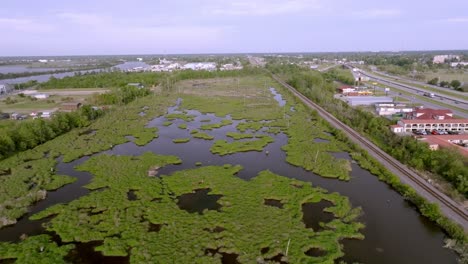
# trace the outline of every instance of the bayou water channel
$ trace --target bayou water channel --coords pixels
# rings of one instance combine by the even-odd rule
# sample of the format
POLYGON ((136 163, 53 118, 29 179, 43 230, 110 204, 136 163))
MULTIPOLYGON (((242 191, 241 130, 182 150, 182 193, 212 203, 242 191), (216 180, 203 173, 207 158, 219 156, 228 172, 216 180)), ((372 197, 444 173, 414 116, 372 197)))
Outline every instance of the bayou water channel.
MULTIPOLYGON (((445 234, 435 225, 423 217, 397 193, 368 172, 351 161, 351 180, 347 182, 334 179, 327 179, 289 164, 285 161, 286 153, 280 148, 287 143, 288 137, 283 134, 269 134, 275 141, 266 146, 263 153, 254 151, 222 156, 214 155, 210 151, 213 141, 193 138, 186 144, 174 144, 172 140, 178 138, 190 138, 190 130, 197 129, 203 124, 202 120, 210 119, 210 123, 218 123, 222 120, 231 117, 219 118, 212 114, 204 114, 190 110, 188 114, 197 116, 191 123, 176 119, 170 127, 162 125, 167 119, 163 116, 150 121, 146 126, 159 128, 159 137, 148 144, 140 147, 131 142, 116 146, 105 153, 115 155, 140 155, 148 151, 165 155, 176 155, 184 162, 179 165, 169 165, 159 170, 159 174, 169 175, 178 170, 195 168, 197 162, 207 165, 239 164, 245 168, 236 175, 247 181, 263 170, 269 170, 277 174, 307 182, 348 197, 354 207, 362 206, 363 214, 359 220, 367 226, 361 231, 365 235, 365 240, 342 240, 345 256, 341 259, 349 263, 357 262, 364 263, 456 263, 457 254, 443 247, 445 234), (177 128, 180 123, 187 123, 187 129, 177 128), (264 154, 268 151, 269 155, 264 154)), ((0 241, 18 241, 21 234, 34 235, 46 232, 41 224, 48 220, 34 221, 28 220, 29 216, 52 205, 71 201, 90 192, 82 186, 86 184, 93 178, 89 173, 75 171, 74 167, 86 161, 89 157, 84 157, 71 163, 59 163, 56 169, 61 174, 77 177, 77 181, 56 191, 49 192, 47 198, 30 208, 30 213, 19 220, 17 224, 0 230, 0 241)), ((313 205, 303 205, 305 227, 316 226, 319 220, 324 221, 328 213, 323 212, 320 204, 313 205)), ((233 120, 233 124, 206 132, 217 139, 222 139, 231 142, 232 138, 226 137, 227 132, 236 131, 236 125, 241 121, 233 120)), ((194 202, 181 201, 188 210, 197 211, 197 208, 210 207, 199 203, 212 203, 214 202, 199 196, 194 202)), ((78 245, 77 254, 95 255, 91 259, 98 259, 102 263, 112 260, 101 256, 86 246, 78 245)), ((347 152, 333 153, 338 158, 352 160, 347 152)), ((178 104, 168 109, 168 113, 178 113, 178 104)), ((275 97, 281 105, 281 97, 274 92, 275 97)), ((316 144, 328 144, 323 139, 316 144)), ((207 191, 200 191, 198 195, 203 195, 207 191)), ((128 258, 119 259, 126 262, 128 258)), ((261 130, 262 135, 267 133, 261 130)))

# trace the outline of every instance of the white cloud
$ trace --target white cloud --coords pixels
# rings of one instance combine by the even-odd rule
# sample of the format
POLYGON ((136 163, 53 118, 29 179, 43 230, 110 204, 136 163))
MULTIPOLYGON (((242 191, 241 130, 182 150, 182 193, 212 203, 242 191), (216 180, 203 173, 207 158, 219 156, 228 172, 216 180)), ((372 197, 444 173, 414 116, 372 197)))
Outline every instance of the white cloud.
POLYGON ((455 23, 464 23, 468 22, 468 17, 457 17, 453 18, 448 18, 443 20, 444 22, 455 23))
POLYGON ((383 18, 396 17, 401 15, 402 11, 398 9, 367 9, 369 10, 357 11, 359 12, 354 12, 354 16, 360 18, 383 18))
POLYGON ((263 16, 284 14, 291 13, 296 13, 320 8, 320 3, 316 0, 294 0, 290 1, 272 0, 252 0, 248 1, 244 0, 238 0, 228 3, 216 4, 205 9, 205 13, 213 15, 249 16, 263 16))
POLYGON ((80 43, 92 45, 94 43, 98 42, 105 45, 130 45, 145 46, 152 45, 160 47, 164 45, 171 47, 175 46, 186 47, 210 45, 211 44, 220 42, 220 38, 224 37, 233 28, 214 25, 198 25, 194 23, 188 23, 183 20, 165 20, 158 16, 151 19, 146 17, 141 19, 137 18, 113 17, 105 14, 91 13, 59 13, 55 15, 64 21, 75 25, 80 32, 80 43))
POLYGON ((110 19, 110 17, 102 15, 95 14, 89 13, 73 13, 67 12, 63 13, 60 13, 56 16, 64 20, 75 24, 84 25, 88 25, 97 26, 104 23, 108 22, 110 19))
POLYGON ((45 23, 41 23, 40 21, 36 21, 31 19, 9 18, 0 18, 0 29, 8 31, 18 31, 28 33, 47 33, 51 32, 55 30, 55 28, 53 25, 45 23))

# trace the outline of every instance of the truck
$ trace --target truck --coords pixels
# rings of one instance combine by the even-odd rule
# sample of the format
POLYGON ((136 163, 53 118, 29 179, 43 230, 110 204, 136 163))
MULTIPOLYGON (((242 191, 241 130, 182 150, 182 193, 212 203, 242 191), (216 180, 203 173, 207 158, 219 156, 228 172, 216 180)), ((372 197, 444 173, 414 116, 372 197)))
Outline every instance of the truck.
POLYGON ((424 96, 431 97, 429 98, 434 98, 435 96, 435 94, 433 93, 424 93, 424 96))

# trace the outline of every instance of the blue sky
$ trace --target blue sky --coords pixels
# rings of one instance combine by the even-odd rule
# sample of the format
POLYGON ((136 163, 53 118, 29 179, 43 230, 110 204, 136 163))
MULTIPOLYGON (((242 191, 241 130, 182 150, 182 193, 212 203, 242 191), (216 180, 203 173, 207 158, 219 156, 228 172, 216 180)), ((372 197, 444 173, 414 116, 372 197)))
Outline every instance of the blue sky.
POLYGON ((390 1, 372 0, 294 0, 290 1, 268 0, 199 0, 195 1, 185 0, 160 1, 156 0, 84 0, 76 1, 54 0, 16 0, 12 1, 2 1, 0 11, 0 56, 33 55, 139 54, 200 53, 290 52, 361 51, 457 49, 468 49, 468 1, 464 0, 396 0, 390 1))

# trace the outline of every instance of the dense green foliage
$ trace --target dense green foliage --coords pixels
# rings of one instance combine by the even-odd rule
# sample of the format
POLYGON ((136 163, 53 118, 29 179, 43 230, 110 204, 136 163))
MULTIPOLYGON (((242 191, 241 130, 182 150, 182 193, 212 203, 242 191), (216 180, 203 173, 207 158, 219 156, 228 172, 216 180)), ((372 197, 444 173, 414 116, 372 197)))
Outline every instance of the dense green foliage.
POLYGON ((115 88, 109 92, 101 94, 95 95, 93 98, 93 103, 100 105, 117 105, 126 104, 136 99, 137 98, 146 96, 150 94, 149 90, 145 88, 139 88, 132 86, 123 86, 125 87, 115 88))
POLYGON ((179 138, 171 140, 174 142, 172 143, 186 143, 190 141, 190 138, 179 138))
POLYGON ((389 126, 392 122, 382 117, 376 116, 369 112, 359 108, 353 108, 349 106, 343 101, 333 98, 335 88, 333 84, 325 81, 319 73, 313 72, 299 72, 289 79, 289 83, 305 95, 320 105, 339 119, 359 132, 364 134, 385 151, 400 161, 418 170, 431 172, 441 176, 449 182, 462 194, 468 198, 468 162, 467 158, 450 149, 442 149, 434 151, 430 150, 425 143, 420 142, 409 136, 400 136, 396 135, 390 131, 389 126))
POLYGON ((57 162, 55 158, 62 156, 64 162, 69 162, 84 156, 89 155, 110 149, 114 146, 131 140, 126 136, 134 136, 134 143, 138 145, 145 145, 158 136, 156 128, 146 128, 146 124, 155 117, 163 115, 168 107, 175 101, 175 97, 167 97, 161 96, 155 97, 147 96, 116 109, 109 110, 104 117, 98 119, 85 128, 75 129, 43 144, 37 146, 33 149, 17 153, 4 160, 0 161, 0 174, 4 174, 0 179, 0 226, 15 223, 17 219, 26 213, 28 206, 44 198, 47 190, 54 190, 68 183, 73 182, 76 178, 55 175, 54 168, 57 162), (147 115, 139 115, 143 110, 147 115))
POLYGON ((70 250, 74 248, 75 246, 71 244, 59 246, 54 242, 53 243, 49 235, 41 235, 27 238, 19 244, 7 243, 0 243, 0 260, 14 260, 18 263, 38 263, 42 264, 55 263, 53 264, 68 263, 63 258, 68 254, 70 250))
POLYGON ((69 113, 58 113, 50 120, 38 119, 19 122, 11 126, 4 128, 0 128, 0 160, 5 158, 16 152, 22 151, 33 148, 38 145, 48 141, 75 128, 84 127, 89 125, 91 121, 99 117, 103 112, 100 110, 94 110, 89 106, 84 106, 77 111, 69 113))
POLYGON ((233 123, 232 120, 226 119, 225 119, 220 122, 221 123, 205 124, 201 125, 200 129, 203 130, 211 130, 223 127, 223 126, 227 126, 232 124, 233 123))
POLYGON ((40 84, 39 87, 45 89, 79 88, 110 88, 125 87, 129 83, 140 83, 147 87, 153 86, 157 85, 158 81, 162 74, 148 72, 138 73, 133 73, 117 71, 113 71, 111 72, 92 72, 66 77, 59 79, 52 77, 46 82, 40 84))
POLYGON ((214 138, 214 136, 212 136, 206 133, 195 130, 193 130, 192 129, 191 134, 193 138, 197 138, 207 140, 213 140, 214 138))
POLYGON ((232 165, 203 167, 196 169, 179 171, 170 176, 148 177, 146 172, 149 168, 177 162, 176 157, 166 157, 148 153, 140 157, 100 155, 92 158, 78 168, 95 174, 93 181, 86 187, 92 190, 100 189, 65 205, 58 205, 48 208, 32 218, 37 219, 55 215, 47 229, 58 234, 64 242, 104 241, 95 249, 107 256, 130 256, 131 263, 147 263, 156 261, 162 263, 178 262, 221 263, 220 255, 205 254, 207 249, 217 250, 221 253, 230 253, 237 254, 237 261, 241 263, 250 263, 260 259, 268 259, 280 254, 284 255, 289 238, 295 243, 290 243, 287 260, 291 263, 331 263, 343 255, 339 241, 345 238, 363 239, 359 231, 364 225, 355 222, 360 213, 360 208, 352 208, 348 199, 336 193, 330 193, 306 183, 279 176, 267 171, 262 172, 250 181, 245 181, 235 176, 242 167, 232 165), (221 206, 220 210, 205 209, 202 214, 190 213, 179 208, 177 201, 182 195, 191 193, 200 189, 210 189, 209 195, 222 195, 218 202, 221 206), (333 216, 331 221, 322 223, 318 229, 305 228, 302 218, 301 204, 310 202, 315 203, 324 200, 329 201, 330 205, 322 212, 333 216), (319 248, 324 251, 324 255, 319 257, 309 257, 304 253, 312 247, 319 248), (264 199, 275 199, 283 203, 283 208, 272 207, 264 204, 264 199), (128 200, 128 192, 133 192, 137 200, 128 200), (269 248, 268 252, 262 252, 262 248, 269 248))
POLYGON ((265 146, 274 141, 272 137, 266 135, 264 136, 256 135, 261 138, 259 139, 247 141, 236 141, 230 143, 224 140, 216 140, 210 150, 214 154, 218 154, 222 156, 239 152, 254 151, 262 151, 265 146))
MULTIPOLYGON (((404 163, 415 166, 421 169, 427 168, 451 181, 458 190, 466 195, 468 177, 467 159, 450 150, 444 149, 432 151, 425 144, 418 142, 410 137, 399 137, 390 132, 388 128, 389 121, 359 109, 352 108, 338 100, 333 99, 334 84, 330 83, 324 83, 322 77, 316 73, 296 72, 303 76, 312 75, 311 82, 304 86, 290 80, 291 85, 332 113, 343 122, 366 135, 378 145, 404 163)), ((353 159, 357 160, 362 167, 369 170, 381 180, 385 181, 416 206, 422 214, 438 224, 453 237, 462 241, 468 241, 464 229, 443 215, 438 207, 421 197, 409 186, 401 183, 400 180, 367 153, 350 142, 348 138, 341 131, 334 131, 335 136, 340 140, 347 141, 352 148, 353 159)), ((281 70, 276 69, 274 73, 281 74, 281 70)))
POLYGON ((353 76, 350 71, 346 68, 347 69, 341 68, 342 69, 334 68, 332 69, 327 71, 324 75, 326 79, 331 80, 336 80, 342 83, 348 84, 349 85, 353 85, 355 82, 355 80, 353 76))

